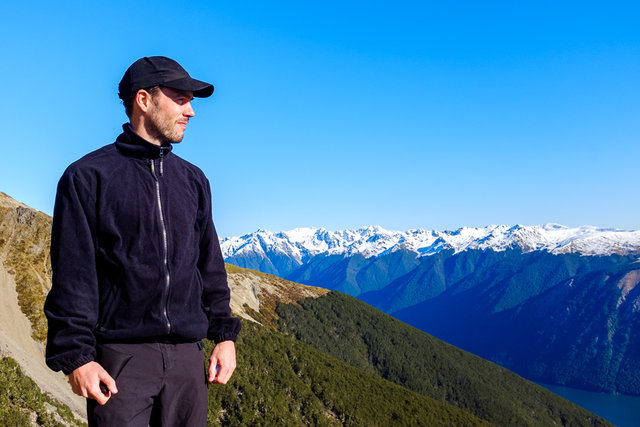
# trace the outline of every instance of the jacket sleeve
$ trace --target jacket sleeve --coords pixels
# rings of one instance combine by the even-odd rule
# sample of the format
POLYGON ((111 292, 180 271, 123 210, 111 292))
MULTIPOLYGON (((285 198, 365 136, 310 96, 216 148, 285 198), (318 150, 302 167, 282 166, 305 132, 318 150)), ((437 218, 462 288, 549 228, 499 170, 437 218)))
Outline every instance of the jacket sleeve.
POLYGON ((239 319, 231 317, 230 300, 230 290, 228 284, 224 261, 217 234, 212 219, 211 195, 209 183, 205 177, 205 187, 200 210, 201 230, 200 251, 198 265, 203 285, 203 305, 209 320, 209 325, 207 337, 217 343, 223 341, 230 340, 235 341, 240 330, 241 326, 239 319))
POLYGON ((55 371, 61 370, 66 374, 95 359, 95 338, 92 332, 97 320, 98 312, 98 286, 95 255, 95 198, 85 182, 72 173, 68 169, 59 181, 55 202, 51 241, 52 287, 46 299, 44 309, 48 322, 48 336, 46 348, 46 361, 48 366, 55 371))

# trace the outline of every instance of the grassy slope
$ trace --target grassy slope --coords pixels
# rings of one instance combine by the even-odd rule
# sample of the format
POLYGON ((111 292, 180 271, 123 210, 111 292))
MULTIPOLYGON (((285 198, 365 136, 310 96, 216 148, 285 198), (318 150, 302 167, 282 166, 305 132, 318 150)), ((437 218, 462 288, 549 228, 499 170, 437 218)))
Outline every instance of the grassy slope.
POLYGON ((279 305, 278 310, 281 330, 288 333, 322 351, 337 357, 366 372, 373 373, 415 391, 466 409, 481 418, 500 425, 609 425, 604 420, 499 366, 449 345, 423 332, 409 326, 352 297, 335 292, 323 297, 303 300, 297 305, 279 305))

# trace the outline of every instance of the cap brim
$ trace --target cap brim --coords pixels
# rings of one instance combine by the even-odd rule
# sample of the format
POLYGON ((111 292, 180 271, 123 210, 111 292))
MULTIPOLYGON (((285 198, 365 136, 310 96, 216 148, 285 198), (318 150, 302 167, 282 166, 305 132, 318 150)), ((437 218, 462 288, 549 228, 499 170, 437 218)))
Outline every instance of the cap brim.
POLYGON ((214 91, 214 86, 208 83, 191 78, 184 78, 160 84, 164 86, 180 90, 188 91, 192 92, 194 97, 205 98, 211 96, 214 91))

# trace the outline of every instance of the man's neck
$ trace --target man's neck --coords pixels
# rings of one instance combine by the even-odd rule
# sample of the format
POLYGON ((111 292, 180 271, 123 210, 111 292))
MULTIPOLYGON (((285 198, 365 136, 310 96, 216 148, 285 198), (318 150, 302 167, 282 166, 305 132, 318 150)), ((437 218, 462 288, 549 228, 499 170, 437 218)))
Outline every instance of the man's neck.
POLYGON ((152 136, 147 130, 144 124, 144 120, 141 118, 136 118, 138 119, 132 117, 130 121, 131 126, 132 130, 142 138, 154 145, 158 146, 162 146, 162 142, 158 140, 155 136, 152 136))

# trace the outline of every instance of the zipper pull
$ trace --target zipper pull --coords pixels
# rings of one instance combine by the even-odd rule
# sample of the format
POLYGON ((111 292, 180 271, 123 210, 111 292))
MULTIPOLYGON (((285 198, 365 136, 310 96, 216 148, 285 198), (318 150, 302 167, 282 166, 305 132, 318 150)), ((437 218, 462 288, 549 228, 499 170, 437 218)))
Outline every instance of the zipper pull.
POLYGON ((163 165, 164 151, 161 147, 160 152, 160 175, 162 178, 163 174, 163 165))

